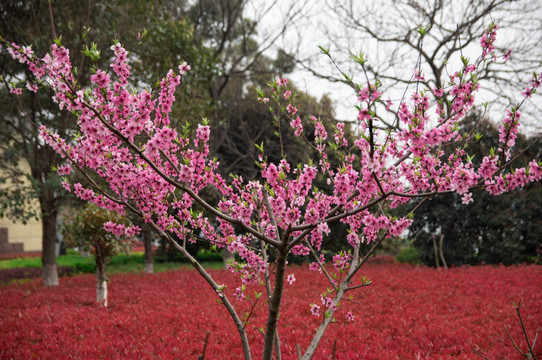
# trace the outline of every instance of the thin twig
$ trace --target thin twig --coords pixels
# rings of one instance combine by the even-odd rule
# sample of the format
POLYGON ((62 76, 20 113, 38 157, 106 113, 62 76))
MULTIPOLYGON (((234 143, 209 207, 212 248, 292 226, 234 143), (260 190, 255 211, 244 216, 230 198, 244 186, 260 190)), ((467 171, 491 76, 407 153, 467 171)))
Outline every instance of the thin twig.
POLYGON ((337 291, 337 287, 330 275, 325 268, 325 267, 320 260, 316 252, 307 239, 303 240, 305 244, 309 249, 311 253, 314 257, 321 270, 322 270, 335 291, 337 291))
POLYGON ((529 351, 531 355, 533 360, 536 360, 536 357, 533 350, 534 344, 532 346, 531 343, 529 340, 528 335, 525 328, 524 323, 521 316, 520 311, 521 301, 519 301, 517 308, 516 306, 516 311, 518 316, 525 339, 529 348, 529 351))
POLYGON ((366 283, 354 286, 349 287, 345 290, 352 290, 363 287, 370 286, 371 284, 371 282, 366 282, 366 283))
POLYGON ((205 359, 205 355, 207 347, 210 334, 210 333, 211 332, 207 331, 202 352, 202 353, 199 357, 198 355, 198 360, 203 360, 205 359))
POLYGON ((524 357, 526 357, 526 355, 519 347, 511 335, 507 327, 505 326, 504 328, 509 337, 517 351, 524 357))
POLYGON ((50 16, 51 27, 53 38, 53 40, 56 40, 57 38, 54 21, 54 18, 52 6, 52 1, 50 0, 48 2, 49 18, 50 16))

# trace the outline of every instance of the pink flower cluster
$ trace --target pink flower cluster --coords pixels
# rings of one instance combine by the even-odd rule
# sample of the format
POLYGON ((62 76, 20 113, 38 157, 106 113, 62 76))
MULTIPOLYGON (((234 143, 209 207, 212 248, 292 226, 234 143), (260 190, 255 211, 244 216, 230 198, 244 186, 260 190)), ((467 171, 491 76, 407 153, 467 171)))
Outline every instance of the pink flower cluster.
POLYGON ((495 50, 494 43, 496 39, 497 29, 498 31, 498 25, 493 23, 484 31, 484 33, 480 42, 482 49, 482 54, 481 59, 485 59, 487 55, 492 53, 495 50))
POLYGON ((123 224, 113 223, 115 222, 109 221, 103 224, 103 226, 105 230, 115 235, 119 236, 123 236, 132 237, 138 234, 141 230, 139 226, 135 225, 127 227, 123 224))

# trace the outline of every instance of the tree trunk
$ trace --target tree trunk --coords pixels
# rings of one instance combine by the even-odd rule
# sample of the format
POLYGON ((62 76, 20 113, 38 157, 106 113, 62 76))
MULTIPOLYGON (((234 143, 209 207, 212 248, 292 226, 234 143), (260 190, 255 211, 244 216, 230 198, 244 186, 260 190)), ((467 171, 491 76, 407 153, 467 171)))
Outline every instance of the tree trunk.
POLYGON ((145 255, 145 259, 144 272, 153 274, 153 264, 152 243, 152 239, 153 239, 151 230, 146 228, 143 232, 143 236, 145 255))
POLYGON ((275 287, 273 290, 273 295, 270 300, 265 334, 263 360, 271 360, 273 355, 273 350, 275 343, 275 337, 277 334, 277 328, 280 311, 280 306, 282 301, 286 269, 286 255, 280 252, 277 253, 276 266, 275 287))
POLYGON ((444 234, 442 234, 440 235, 439 246, 439 250, 440 258, 442 262, 445 269, 448 269, 448 267, 443 254, 443 242, 444 234))
POLYGON ((96 299, 97 302, 107 308, 107 279, 105 270, 106 270, 105 258, 102 255, 101 249, 95 249, 95 257, 97 278, 96 299))
POLYGON ((439 263, 439 259, 437 243, 436 240, 435 235, 432 235, 433 246, 434 250, 436 266, 437 269, 440 269, 439 263))
POLYGON ((96 294, 97 298, 96 299, 97 303, 98 303, 106 307, 108 306, 107 299, 108 294, 107 293, 107 281, 104 273, 97 272, 97 287, 96 294))
POLYGON ((58 275, 55 252, 55 248, 57 240, 57 214, 56 210, 47 212, 43 210, 42 225, 42 271, 45 286, 58 286, 58 275))

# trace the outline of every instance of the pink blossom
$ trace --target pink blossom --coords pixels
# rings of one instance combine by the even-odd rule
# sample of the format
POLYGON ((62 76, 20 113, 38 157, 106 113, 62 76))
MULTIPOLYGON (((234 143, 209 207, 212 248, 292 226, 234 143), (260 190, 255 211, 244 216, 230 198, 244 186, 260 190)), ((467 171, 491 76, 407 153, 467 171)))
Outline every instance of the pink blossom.
POLYGON ((71 190, 71 184, 69 182, 65 181, 64 180, 61 184, 64 189, 69 192, 71 192, 72 188, 71 190))
POLYGON ((184 75, 186 72, 191 70, 191 66, 186 63, 188 62, 184 61, 179 67, 179 73, 180 75, 184 75))
POLYGON ((108 74, 100 70, 97 70, 95 74, 90 77, 92 83, 94 83, 100 88, 105 88, 109 86, 110 78, 108 74))
POLYGON ((342 251, 337 254, 333 256, 333 264, 336 270, 344 270, 347 266, 348 268, 349 261, 352 257, 352 255, 343 251, 342 251))
POLYGON ((413 79, 417 81, 425 81, 425 76, 422 71, 418 70, 419 69, 414 69, 413 72, 413 79))
POLYGON ((287 278, 287 283, 288 281, 289 285, 292 285, 295 280, 296 280, 294 274, 289 274, 287 278))
POLYGON ((26 86, 28 89, 28 90, 32 92, 37 93, 38 90, 38 86, 34 84, 28 83, 27 81, 26 86))
POLYGON ((58 169, 58 174, 62 176, 69 175, 71 172, 71 166, 67 165, 60 165, 58 169))
POLYGON ((295 129, 295 134, 296 136, 300 136, 303 131, 303 126, 300 118, 299 116, 291 120, 290 125, 291 127, 295 129))
POLYGON ((142 229, 138 226, 136 225, 132 225, 134 226, 126 227, 124 231, 124 235, 128 237, 132 237, 139 234, 141 230, 142 229))
POLYGON ((468 193, 465 193, 462 198, 462 203, 465 204, 470 204, 468 203, 473 202, 472 195, 469 191, 468 193))
POLYGON ((291 104, 288 104, 286 109, 288 113, 292 115, 292 116, 296 114, 297 112, 297 108, 291 104))
POLYGON ((439 98, 443 97, 444 93, 444 89, 441 88, 441 89, 434 88, 432 91, 435 96, 435 97, 439 98))
POLYGON ((281 86, 285 86, 288 82, 287 79, 279 77, 278 76, 276 83, 277 81, 277 85, 281 86))
POLYGON ((104 223, 103 228, 107 231, 115 235, 120 236, 124 234, 125 229, 125 225, 123 224, 117 224, 111 221, 107 221, 109 222, 104 223))
POLYGON ((521 93, 525 98, 531 98, 532 94, 532 91, 530 87, 526 87, 521 93))
POLYGON ((288 90, 284 92, 283 96, 285 100, 287 100, 291 98, 292 96, 292 92, 289 90, 288 90))
POLYGON ((513 51, 511 50, 513 49, 510 49, 506 51, 503 55, 503 57, 504 61, 505 61, 509 60, 511 56, 513 51))
POLYGON ((389 111, 389 110, 393 104, 390 98, 388 98, 388 100, 386 102, 386 110, 389 111))
POLYGON ((235 296, 237 300, 241 300, 245 299, 244 290, 244 285, 236 288, 234 295, 235 296))

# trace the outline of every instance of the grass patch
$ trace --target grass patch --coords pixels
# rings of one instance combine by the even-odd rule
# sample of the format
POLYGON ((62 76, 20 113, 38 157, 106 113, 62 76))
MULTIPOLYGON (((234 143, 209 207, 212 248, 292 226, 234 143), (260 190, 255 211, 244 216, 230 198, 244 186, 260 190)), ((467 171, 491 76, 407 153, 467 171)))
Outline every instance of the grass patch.
MULTIPOLYGON (((120 273, 125 273, 142 271, 144 266, 144 252, 136 252, 129 255, 117 255, 111 258, 107 266, 107 273, 111 274, 120 273)), ((66 255, 61 255, 56 257, 58 266, 68 266, 72 267, 75 273, 91 273, 95 272, 95 264, 93 256, 85 257, 75 250, 69 248, 66 255)), ((0 270, 4 269, 23 268, 34 268, 42 266, 41 258, 37 257, 30 257, 28 258, 21 258, 5 260, 0 260, 0 270)), ((170 261, 154 261, 154 272, 162 272, 174 269, 186 268, 188 269, 193 267, 186 262, 170 261)), ((204 267, 212 269, 221 269, 223 266, 222 260, 215 257, 211 257, 206 253, 198 257, 204 267)))
POLYGON ((416 265, 420 265, 422 263, 419 257, 419 253, 417 249, 414 247, 410 246, 410 247, 403 248, 395 257, 396 260, 400 263, 404 263, 416 265))
MULTIPOLYGON (((84 257, 80 255, 76 250, 69 249, 66 255, 57 256, 56 258, 58 266, 69 266, 76 267, 80 264, 84 264, 93 263, 94 261, 92 257, 84 257)), ((0 260, 0 269, 6 269, 26 267, 42 267, 42 262, 40 257, 30 257, 26 258, 20 258, 5 260, 0 260)))
MULTIPOLYGON (((106 270, 108 274, 124 273, 139 272, 143 272, 143 264, 131 263, 126 263, 122 264, 112 264, 108 265, 106 270)), ((153 267, 155 273, 163 272, 171 270, 186 269, 194 269, 189 263, 171 262, 155 262, 153 267)), ((222 269, 224 266, 222 262, 201 262, 202 266, 207 269, 211 269, 216 270, 222 269)))

